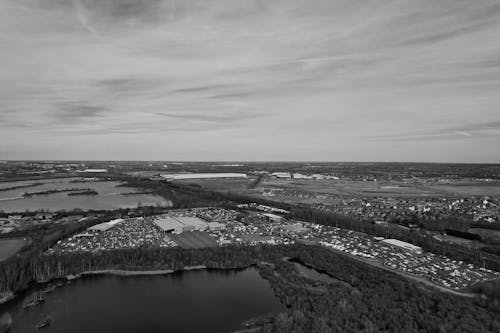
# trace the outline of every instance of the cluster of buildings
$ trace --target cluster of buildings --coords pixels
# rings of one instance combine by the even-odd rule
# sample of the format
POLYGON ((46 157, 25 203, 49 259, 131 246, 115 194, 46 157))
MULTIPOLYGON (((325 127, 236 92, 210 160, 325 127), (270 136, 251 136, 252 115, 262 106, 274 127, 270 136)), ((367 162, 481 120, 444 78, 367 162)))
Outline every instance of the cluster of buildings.
POLYGON ((354 256, 373 264, 381 265, 398 272, 421 277, 441 286, 452 289, 461 289, 479 281, 500 278, 500 273, 434 254, 425 252, 420 248, 411 244, 394 239, 384 239, 349 230, 298 221, 290 221, 277 214, 272 214, 281 218, 269 219, 267 215, 272 213, 249 211, 240 212, 218 208, 196 208, 198 209, 175 210, 166 214, 144 218, 118 219, 90 227, 86 232, 58 242, 49 252, 99 251, 122 248, 131 248, 145 246, 174 247, 178 245, 168 236, 173 233, 186 234, 193 232, 201 233, 213 239, 220 246, 235 244, 254 246, 258 244, 293 244, 297 242, 319 245, 354 256))
POLYGON ((160 175, 161 178, 168 181, 181 180, 189 180, 204 179, 208 179, 243 178, 247 178, 247 175, 244 173, 174 173, 172 174, 164 174, 160 175))
POLYGON ((164 233, 154 226, 150 218, 131 218, 129 219, 119 219, 96 225, 88 228, 86 232, 74 235, 66 239, 58 241, 56 245, 47 251, 48 253, 61 252, 94 252, 117 249, 143 247, 147 246, 164 247, 174 247, 178 245, 163 234, 164 233))
POLYGON ((270 177, 281 179, 293 179, 314 180, 337 180, 341 179, 339 177, 327 174, 314 173, 312 174, 290 173, 292 172, 271 172, 273 173, 268 173, 270 177))
POLYGON ((403 273, 421 277, 447 288, 454 289, 461 289, 477 282, 491 279, 500 278, 500 273, 480 267, 453 260, 444 256, 422 251, 419 247, 398 240, 376 237, 353 231, 313 224, 311 224, 311 232, 301 239, 317 243, 323 246, 355 256, 403 273))
POLYGON ((238 208, 245 209, 251 209, 269 213, 278 214, 287 214, 290 212, 289 211, 265 205, 254 203, 250 203, 248 204, 241 204, 237 205, 238 208))
POLYGON ((478 222, 486 222, 491 223, 500 222, 500 203, 498 198, 479 196, 456 199, 442 198, 382 198, 378 197, 370 198, 359 198, 329 200, 328 203, 314 204, 318 208, 323 209, 337 213, 353 216, 357 216, 361 218, 382 221, 410 221, 415 219, 424 220, 437 220, 444 216, 454 216, 467 217, 473 221, 478 222))
POLYGON ((198 208, 183 210, 173 210, 166 214, 146 217, 117 219, 91 226, 84 232, 60 241, 47 252, 94 252, 108 250, 149 246, 166 247, 174 247, 178 245, 168 235, 172 233, 180 233, 196 231, 216 232, 225 228, 225 223, 236 218, 238 212, 216 208, 198 208))

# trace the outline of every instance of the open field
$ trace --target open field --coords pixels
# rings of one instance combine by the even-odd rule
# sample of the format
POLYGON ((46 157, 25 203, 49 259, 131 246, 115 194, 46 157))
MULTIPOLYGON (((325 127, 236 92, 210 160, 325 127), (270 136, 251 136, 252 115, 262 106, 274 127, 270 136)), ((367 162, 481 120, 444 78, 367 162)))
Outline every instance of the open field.
POLYGON ((450 184, 444 185, 434 185, 430 187, 433 190, 444 195, 448 194, 462 196, 500 196, 500 182, 482 183, 475 183, 471 182, 469 183, 450 184))
POLYGON ((248 179, 241 180, 221 179, 188 181, 205 189, 226 192, 231 192, 255 196, 266 196, 273 200, 294 203, 298 201, 304 203, 317 203, 322 202, 324 196, 330 199, 334 197, 341 198, 368 198, 372 197, 401 198, 458 198, 472 196, 500 196, 500 182, 496 181, 487 182, 465 181, 454 183, 432 183, 428 184, 422 183, 416 184, 398 181, 368 181, 346 180, 321 180, 283 179, 267 178, 254 188, 249 188, 250 183, 254 180, 248 179))
POLYGON ((210 235, 204 232, 193 231, 195 232, 185 232, 181 234, 169 234, 168 237, 177 244, 181 247, 185 249, 193 249, 210 247, 214 247, 218 246, 216 241, 210 235))
POLYGON ((229 191, 234 192, 247 191, 248 187, 254 180, 253 178, 246 178, 244 179, 192 179, 180 181, 175 181, 184 184, 195 184, 200 186, 205 189, 210 190, 222 191, 224 192, 229 191))
POLYGON ((15 238, 13 239, 0 239, 0 261, 2 261, 14 255, 19 251, 20 251, 22 247, 30 243, 29 239, 25 238, 15 238))

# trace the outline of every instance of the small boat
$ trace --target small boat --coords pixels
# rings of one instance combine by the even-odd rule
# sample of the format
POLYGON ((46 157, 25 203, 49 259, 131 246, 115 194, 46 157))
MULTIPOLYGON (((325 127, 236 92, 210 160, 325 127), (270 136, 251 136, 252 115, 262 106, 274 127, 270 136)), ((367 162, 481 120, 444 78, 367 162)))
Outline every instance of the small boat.
POLYGON ((35 298, 35 299, 38 305, 39 302, 40 303, 44 302, 45 300, 42 295, 41 293, 38 293, 36 297, 35 298))
POLYGON ((25 302, 23 306, 24 309, 26 309, 33 306, 37 305, 37 302, 34 300, 30 300, 26 302, 25 302))
POLYGON ((50 326, 51 322, 52 321, 50 317, 47 317, 37 325, 37 329, 42 329, 46 327, 50 326))
POLYGON ((62 281, 58 281, 56 284, 57 287, 62 287, 63 286, 63 282, 62 281))
POLYGON ((46 293, 50 293, 54 291, 57 287, 56 285, 51 285, 46 288, 42 290, 41 291, 41 292, 46 293))
POLYGON ((31 299, 25 302, 23 306, 24 310, 25 309, 41 304, 39 303, 42 303, 46 300, 42 297, 41 293, 39 293, 31 299))

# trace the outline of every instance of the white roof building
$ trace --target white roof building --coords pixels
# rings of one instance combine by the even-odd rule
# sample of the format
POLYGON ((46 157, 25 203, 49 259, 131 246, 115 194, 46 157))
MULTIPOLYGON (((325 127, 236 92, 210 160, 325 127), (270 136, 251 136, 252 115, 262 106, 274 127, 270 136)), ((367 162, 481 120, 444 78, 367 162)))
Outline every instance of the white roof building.
POLYGON ((397 247, 416 252, 420 252, 422 251, 421 247, 405 242, 395 239, 385 239, 380 242, 397 247))
POLYGON ((164 216, 154 221, 154 224, 159 227, 162 231, 167 232, 171 232, 180 233, 186 231, 201 231, 205 230, 210 227, 207 222, 196 217, 187 216, 183 217, 164 216))
POLYGON ((279 222, 279 221, 283 220, 283 218, 282 216, 270 213, 262 213, 261 215, 268 219, 268 220, 273 221, 279 222))
POLYGON ((291 176, 290 172, 275 172, 270 175, 273 176, 277 178, 291 178, 291 176))
POLYGON ((181 233, 183 230, 184 225, 176 219, 172 217, 166 216, 168 217, 163 217, 154 221, 154 224, 159 227, 162 231, 167 232, 172 232, 181 233))
POLYGON ((183 173, 177 174, 164 174, 160 176, 163 178, 169 180, 179 180, 200 179, 205 179, 228 178, 247 178, 247 175, 243 173, 183 173))
POLYGON ((89 231, 95 231, 102 232, 108 230, 112 228, 117 224, 124 222, 124 220, 122 219, 117 219, 113 220, 95 225, 88 228, 86 229, 89 231))
POLYGON ((217 222, 207 222, 209 230, 222 230, 226 228, 225 224, 217 222))

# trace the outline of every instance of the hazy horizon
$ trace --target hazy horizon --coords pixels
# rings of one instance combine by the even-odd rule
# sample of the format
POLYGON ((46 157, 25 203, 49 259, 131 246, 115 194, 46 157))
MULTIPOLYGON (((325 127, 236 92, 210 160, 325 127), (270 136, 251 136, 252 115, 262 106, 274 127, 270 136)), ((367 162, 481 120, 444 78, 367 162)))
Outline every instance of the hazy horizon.
POLYGON ((0 3, 0 154, 0 160, 250 161, 472 163, 500 163, 500 43, 495 43, 500 33, 500 5, 497 1, 463 2, 452 0, 359 1, 355 0, 272 1, 250 0, 185 1, 165 0, 5 0, 0 3))
POLYGON ((429 164, 464 165, 476 164, 479 165, 500 165, 499 163, 469 162, 471 163, 463 162, 433 162, 401 161, 338 161, 330 160, 332 161, 312 160, 157 160, 153 159, 141 160, 136 160, 130 159, 128 160, 122 159, 49 159, 5 159, 0 161, 1 163, 10 162, 39 162, 43 163, 45 162, 49 163, 54 162, 144 162, 181 163, 246 163, 250 164, 267 163, 312 163, 329 164, 327 163, 340 164, 429 164))

